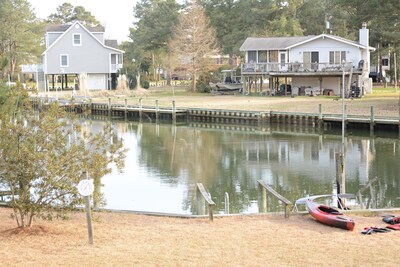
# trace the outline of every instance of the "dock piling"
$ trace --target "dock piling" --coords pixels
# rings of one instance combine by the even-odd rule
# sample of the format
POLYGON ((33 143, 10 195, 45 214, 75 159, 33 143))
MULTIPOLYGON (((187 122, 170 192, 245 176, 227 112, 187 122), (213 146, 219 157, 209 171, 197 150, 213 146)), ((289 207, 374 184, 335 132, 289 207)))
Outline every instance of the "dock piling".
POLYGON ((375 115, 374 106, 371 106, 371 117, 370 126, 370 130, 371 134, 373 133, 374 129, 375 119, 375 115))
POLYGON ((172 122, 175 123, 176 123, 176 105, 175 100, 172 100, 172 122))
POLYGON ((126 120, 128 115, 128 111, 127 102, 128 101, 125 97, 125 104, 124 108, 125 108, 124 112, 125 120, 126 120))
POLYGON ((111 114, 111 97, 109 97, 108 100, 108 115, 110 118, 111 114))
POLYGON ((140 122, 142 119, 143 111, 142 108, 143 110, 142 105, 142 98, 139 98, 139 116, 140 122))
POLYGON ((159 100, 157 100, 159 99, 155 100, 156 109, 155 113, 156 119, 157 124, 159 120, 159 100))

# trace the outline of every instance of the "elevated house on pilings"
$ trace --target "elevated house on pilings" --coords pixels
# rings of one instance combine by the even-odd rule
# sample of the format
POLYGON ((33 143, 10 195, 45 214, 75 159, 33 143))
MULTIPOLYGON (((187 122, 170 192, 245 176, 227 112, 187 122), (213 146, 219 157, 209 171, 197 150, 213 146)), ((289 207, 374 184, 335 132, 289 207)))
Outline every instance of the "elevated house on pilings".
POLYGON ((124 51, 117 49, 118 44, 116 40, 109 40, 104 37, 105 30, 103 26, 93 27, 86 27, 78 21, 71 24, 55 25, 50 25, 46 27, 45 39, 46 49, 42 55, 42 64, 38 65, 21 66, 23 73, 31 73, 36 75, 37 87, 39 91, 60 90, 76 88, 78 89, 99 90, 107 90, 116 89, 118 74, 122 66, 124 51))
POLYGON ((370 67, 370 51, 375 51, 375 48, 369 46, 369 32, 364 22, 359 32, 359 43, 343 38, 328 34, 323 34, 315 36, 287 37, 261 38, 247 38, 240 48, 245 54, 245 62, 241 66, 242 80, 244 84, 244 91, 248 93, 252 91, 269 94, 296 95, 317 95, 321 94, 334 95, 340 95, 343 83, 346 96, 354 95, 359 96, 372 92, 372 81, 369 77, 370 67), (269 82, 267 88, 263 87, 265 80, 269 82), (343 81, 343 73, 345 78, 343 81))

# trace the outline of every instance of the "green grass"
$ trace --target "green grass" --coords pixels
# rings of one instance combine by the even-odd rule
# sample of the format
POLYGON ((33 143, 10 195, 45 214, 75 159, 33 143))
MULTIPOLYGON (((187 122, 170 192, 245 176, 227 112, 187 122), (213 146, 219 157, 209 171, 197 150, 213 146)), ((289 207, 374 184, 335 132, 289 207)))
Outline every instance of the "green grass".
POLYGON ((379 95, 392 94, 396 94, 400 93, 400 87, 397 88, 397 91, 394 86, 389 86, 387 87, 373 87, 373 95, 379 95))

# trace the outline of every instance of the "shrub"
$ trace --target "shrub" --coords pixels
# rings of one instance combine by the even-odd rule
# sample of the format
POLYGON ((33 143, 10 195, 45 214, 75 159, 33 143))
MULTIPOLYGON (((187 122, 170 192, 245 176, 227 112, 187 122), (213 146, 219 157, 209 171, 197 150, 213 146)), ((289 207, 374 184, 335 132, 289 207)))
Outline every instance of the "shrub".
POLYGON ((146 80, 141 80, 140 83, 142 88, 147 89, 151 86, 150 85, 148 81, 146 80))
POLYGON ((196 84, 196 86, 197 92, 202 93, 209 93, 211 90, 210 86, 208 84, 201 80, 198 80, 196 84))

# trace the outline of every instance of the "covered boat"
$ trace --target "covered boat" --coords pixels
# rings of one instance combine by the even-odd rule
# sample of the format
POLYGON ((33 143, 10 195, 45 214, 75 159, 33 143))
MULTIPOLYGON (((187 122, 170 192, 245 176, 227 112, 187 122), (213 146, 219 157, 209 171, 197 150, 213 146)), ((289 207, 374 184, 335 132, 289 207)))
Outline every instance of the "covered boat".
POLYGON ((325 205, 319 204, 310 199, 306 200, 306 205, 307 209, 311 215, 318 221, 324 224, 331 226, 349 230, 352 231, 354 228, 355 224, 353 220, 344 216, 342 213, 335 209, 325 205))
POLYGON ((211 92, 213 93, 226 94, 231 94, 241 92, 242 90, 243 85, 241 81, 240 82, 240 77, 234 76, 235 70, 222 70, 221 72, 223 75, 223 81, 221 82, 214 83, 210 82, 209 85, 211 88, 211 92))

